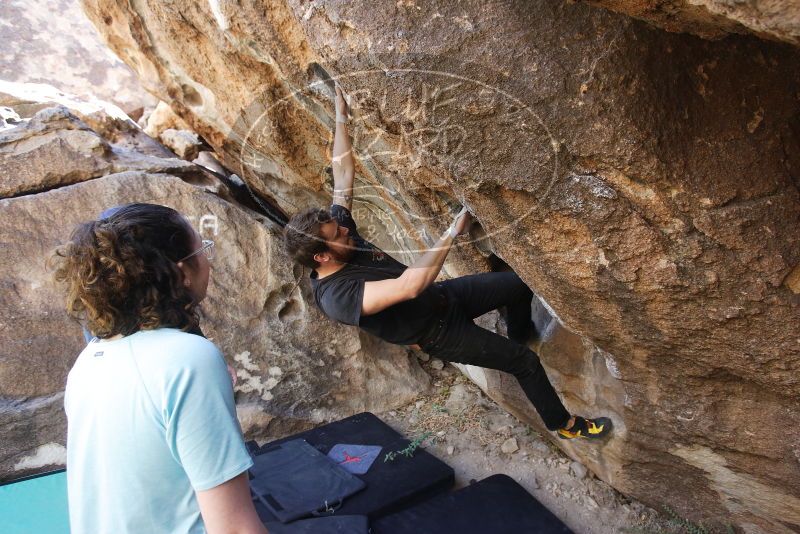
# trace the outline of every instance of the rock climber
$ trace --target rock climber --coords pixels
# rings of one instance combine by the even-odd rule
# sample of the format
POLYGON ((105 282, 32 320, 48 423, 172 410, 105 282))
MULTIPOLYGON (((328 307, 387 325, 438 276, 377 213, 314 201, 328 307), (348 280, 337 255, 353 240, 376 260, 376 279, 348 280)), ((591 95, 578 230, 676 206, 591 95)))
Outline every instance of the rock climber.
POLYGON ((361 237, 351 213, 353 199, 354 159, 348 130, 349 106, 337 84, 335 90, 336 117, 332 164, 334 182, 333 201, 330 209, 312 208, 293 215, 284 231, 285 246, 294 261, 311 269, 311 284, 316 304, 330 318, 343 324, 354 325, 390 343, 412 346, 443 360, 505 371, 514 375, 547 427, 562 439, 603 438, 612 430, 611 420, 605 417, 591 419, 569 414, 550 382, 537 355, 526 345, 536 333, 530 314, 532 292, 514 272, 484 273, 435 282, 455 238, 464 232, 471 220, 469 212, 460 213, 437 243, 407 267, 361 237), (508 338, 477 326, 473 320, 489 311, 506 307, 508 338))

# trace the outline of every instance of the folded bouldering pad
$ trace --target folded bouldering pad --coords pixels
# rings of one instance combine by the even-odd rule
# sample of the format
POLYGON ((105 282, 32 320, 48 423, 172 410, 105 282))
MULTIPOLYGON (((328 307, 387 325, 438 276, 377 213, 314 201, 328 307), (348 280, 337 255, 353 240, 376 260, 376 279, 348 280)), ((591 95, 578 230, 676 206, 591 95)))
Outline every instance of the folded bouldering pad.
POLYGON ((250 486, 252 492, 282 523, 313 515, 328 513, 338 509, 345 499, 361 490, 365 487, 365 483, 350 473, 302 439, 295 439, 271 445, 259 451, 259 455, 254 458, 254 464, 250 471, 251 475, 250 486))
MULTIPOLYGON (((337 444, 381 446, 381 452, 365 473, 354 475, 367 484, 365 489, 345 499, 334 515, 365 515, 372 519, 388 514, 448 490, 454 485, 454 470, 423 449, 417 449, 412 457, 397 455, 393 461, 384 462, 385 455, 389 452, 405 449, 410 441, 390 427, 373 414, 366 412, 263 445, 256 453, 256 457, 273 446, 295 439, 303 439, 326 456, 337 444)), ((260 509, 260 516, 265 522, 277 520, 268 510, 260 509)))

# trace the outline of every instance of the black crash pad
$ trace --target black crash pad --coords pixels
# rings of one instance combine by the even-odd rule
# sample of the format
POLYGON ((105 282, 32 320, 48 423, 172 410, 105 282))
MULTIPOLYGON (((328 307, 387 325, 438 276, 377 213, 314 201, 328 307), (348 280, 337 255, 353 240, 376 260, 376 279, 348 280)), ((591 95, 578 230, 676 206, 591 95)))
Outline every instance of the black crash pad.
MULTIPOLYGON (((260 448, 255 455, 277 444, 296 439, 303 439, 326 455, 335 444, 379 445, 383 449, 366 474, 356 476, 366 483, 366 489, 345 499, 341 507, 336 510, 335 515, 366 515, 372 520, 429 498, 440 493, 448 491, 454 485, 454 472, 452 468, 423 449, 418 449, 410 459, 399 455, 391 462, 384 462, 385 453, 405 449, 410 441, 387 425, 372 413, 366 412, 268 443, 260 448)), ((264 522, 278 520, 264 507, 259 507, 259 515, 264 522)))
POLYGON ((251 492, 276 516, 285 523, 313 515, 320 511, 338 507, 339 503, 365 488, 365 482, 347 471, 303 439, 295 439, 283 443, 270 445, 266 450, 262 449, 249 473, 254 477, 250 481, 251 492))
POLYGON ((270 534, 368 534, 369 530, 368 525, 368 520, 366 516, 330 516, 300 520, 287 524, 283 524, 279 522, 268 522, 265 524, 270 534))
POLYGON ((440 495, 402 511, 379 519, 371 524, 371 534, 445 533, 473 534, 520 534, 571 533, 570 529, 515 481, 506 475, 497 474, 456 491, 440 495))

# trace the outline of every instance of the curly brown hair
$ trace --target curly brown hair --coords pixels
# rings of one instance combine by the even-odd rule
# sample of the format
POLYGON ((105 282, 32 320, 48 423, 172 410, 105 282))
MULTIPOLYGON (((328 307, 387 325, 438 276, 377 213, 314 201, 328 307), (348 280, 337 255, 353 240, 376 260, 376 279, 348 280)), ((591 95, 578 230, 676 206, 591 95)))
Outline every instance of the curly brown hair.
POLYGON ((187 221, 176 211, 168 207, 151 204, 135 203, 122 206, 109 217, 78 225, 70 237, 70 241, 56 250, 52 259, 55 264, 55 280, 66 284, 66 308, 69 315, 87 326, 94 335, 100 338, 108 338, 119 334, 126 336, 141 330, 171 327, 187 331, 197 328, 199 320, 197 304, 183 283, 184 277, 176 262, 192 253, 193 235, 187 221))

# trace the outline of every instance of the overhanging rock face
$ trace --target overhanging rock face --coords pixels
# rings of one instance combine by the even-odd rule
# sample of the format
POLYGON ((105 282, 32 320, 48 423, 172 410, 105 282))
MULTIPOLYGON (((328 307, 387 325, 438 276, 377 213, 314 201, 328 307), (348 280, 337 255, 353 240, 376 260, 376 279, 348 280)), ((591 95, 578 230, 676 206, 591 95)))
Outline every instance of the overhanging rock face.
MULTIPOLYGON (((566 327, 553 332, 541 355, 571 410, 592 415, 609 412, 617 424, 617 436, 604 446, 574 445, 569 451, 622 491, 657 506, 668 504, 690 518, 734 522, 752 531, 789 531, 800 528, 800 379, 800 224, 800 104, 800 55, 790 47, 743 36, 712 43, 689 35, 670 34, 588 5, 540 1, 487 6, 479 2, 333 2, 320 5, 296 1, 180 3, 84 1, 84 7, 111 47, 138 73, 146 87, 172 106, 254 189, 274 199, 287 212, 328 201, 332 112, 327 75, 336 78, 354 101, 354 144, 359 153, 356 210, 361 222, 383 247, 405 261, 449 223, 454 204, 466 203, 480 221, 486 236, 479 248, 495 252, 526 280, 566 327)), ((490 372, 482 385, 511 410, 530 421, 538 421, 513 384, 490 372)), ((479 254, 464 246, 448 269, 453 275, 485 267, 479 254)))

